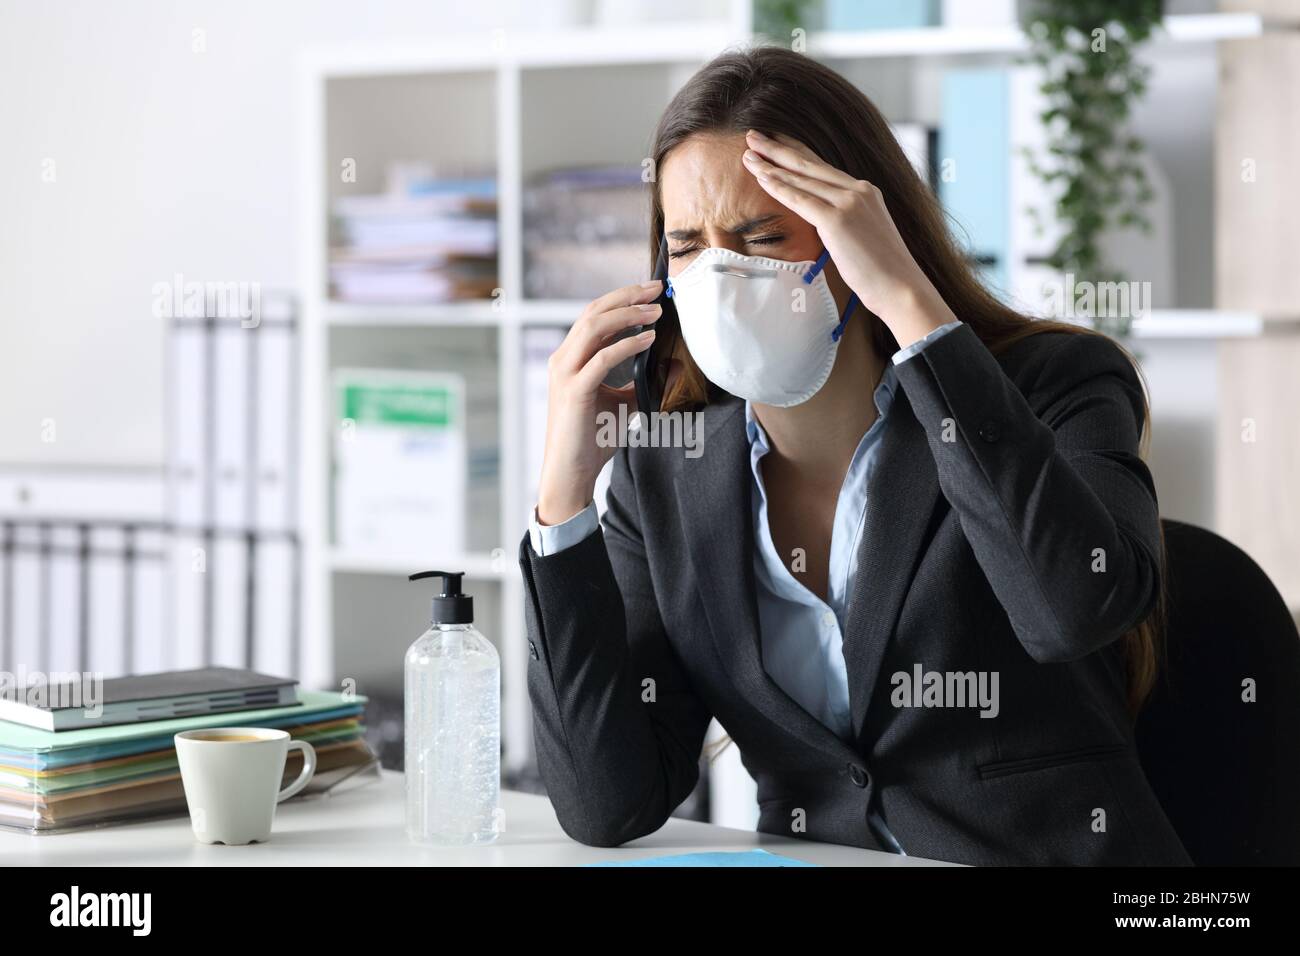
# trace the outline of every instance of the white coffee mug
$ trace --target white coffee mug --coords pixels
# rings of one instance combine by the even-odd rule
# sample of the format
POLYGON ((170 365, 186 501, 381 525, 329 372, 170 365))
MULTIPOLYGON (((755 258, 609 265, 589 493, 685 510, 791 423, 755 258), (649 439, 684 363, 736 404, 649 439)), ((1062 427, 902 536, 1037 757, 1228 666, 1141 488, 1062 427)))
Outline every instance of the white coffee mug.
POLYGON ((193 830, 198 840, 210 844, 241 845, 269 840, 276 804, 301 791, 313 776, 317 763, 315 749, 306 741, 292 740, 288 733, 278 729, 228 727, 177 732, 174 739, 193 830), (301 749, 305 763, 297 779, 281 791, 280 786, 289 749, 301 749))

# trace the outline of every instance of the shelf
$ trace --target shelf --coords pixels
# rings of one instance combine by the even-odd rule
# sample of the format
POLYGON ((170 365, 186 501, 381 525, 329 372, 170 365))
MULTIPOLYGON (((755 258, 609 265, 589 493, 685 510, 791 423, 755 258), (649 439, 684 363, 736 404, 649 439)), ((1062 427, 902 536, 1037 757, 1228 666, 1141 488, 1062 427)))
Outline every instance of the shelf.
MULTIPOLYGON (((496 306, 490 303, 453 303, 440 305, 364 306, 333 303, 326 308, 329 324, 348 326, 412 326, 416 327, 530 325, 567 325, 575 320, 588 303, 580 300, 537 300, 496 306)), ((1134 322, 1135 338, 1166 339, 1194 339, 1251 337, 1263 334, 1272 327, 1258 313, 1187 309, 1158 309, 1134 322)))
POLYGON ((502 303, 485 301, 458 302, 423 304, 368 304, 329 302, 324 307, 327 322, 332 325, 351 326, 497 326, 509 321, 509 311, 502 303))
POLYGON ((460 302, 433 304, 384 304, 370 305, 331 302, 324 307, 328 324, 337 326, 414 327, 476 326, 495 327, 511 325, 566 325, 572 323, 589 303, 584 300, 535 300, 520 302, 460 302))
MULTIPOLYGON (((1263 317, 1255 313, 1210 310, 1154 309, 1150 313, 1134 320, 1131 338, 1142 340, 1197 340, 1259 337, 1268 330, 1263 317)), ((1065 318, 1061 320, 1089 328, 1090 322, 1086 319, 1065 318)))
POLYGON ((507 42, 501 56, 525 68, 532 68, 661 63, 703 63, 736 42, 736 34, 732 24, 702 21, 670 27, 659 25, 630 28, 579 28, 527 34, 527 44, 512 48, 507 42))
POLYGON ((487 554, 440 555, 429 553, 416 555, 372 554, 334 549, 329 553, 329 565, 332 570, 338 572, 392 576, 405 576, 422 570, 434 568, 452 571, 463 571, 467 578, 478 579, 500 580, 518 571, 512 556, 502 555, 498 557, 487 554))
POLYGON ((569 325, 578 318, 589 303, 583 300, 530 300, 519 305, 519 312, 525 324, 550 325, 569 325))
MULTIPOLYGON (((1009 54, 1024 52, 1028 49, 1026 37, 1017 25, 985 28, 951 28, 939 26, 913 29, 840 32, 816 32, 809 36, 809 52, 819 57, 834 58, 918 57, 952 55, 1009 54)), ((1163 28, 1154 37, 1156 44, 1208 42, 1261 35, 1265 29, 1264 19, 1257 14, 1212 13, 1195 15, 1173 15, 1165 18, 1163 28)))
POLYGON ((1197 339, 1254 337, 1263 334, 1265 327, 1264 319, 1256 313, 1207 310, 1155 309, 1147 316, 1137 319, 1134 324, 1135 337, 1143 339, 1197 339))
POLYGON ((304 67, 310 72, 336 77, 460 72, 501 68, 538 68, 659 63, 702 63, 738 41, 734 26, 727 22, 703 20, 687 28, 656 25, 637 28, 572 28, 547 31, 499 32, 482 31, 405 45, 387 45, 377 51, 351 48, 319 48, 304 58, 304 67))
MULTIPOLYGON (((1138 340, 1195 340, 1249 338, 1262 336, 1273 328, 1258 313, 1187 309, 1154 309, 1133 321, 1131 338, 1138 340)), ((1090 320, 1066 317, 1059 320, 1087 327, 1091 326, 1090 320)))
MULTIPOLYGON (((689 28, 649 26, 634 29, 593 27, 494 34, 488 31, 376 50, 348 48, 320 48, 304 59, 307 69, 336 77, 458 72, 499 68, 539 68, 657 63, 702 63, 737 43, 738 36, 732 23, 703 20, 689 28)), ((1008 54, 1026 50, 1024 32, 1016 25, 976 28, 936 26, 912 29, 857 31, 818 31, 809 35, 809 53, 830 58, 1008 54)), ((1155 42, 1194 43, 1258 36, 1267 29, 1263 16, 1250 13, 1208 13, 1167 16, 1155 42)))

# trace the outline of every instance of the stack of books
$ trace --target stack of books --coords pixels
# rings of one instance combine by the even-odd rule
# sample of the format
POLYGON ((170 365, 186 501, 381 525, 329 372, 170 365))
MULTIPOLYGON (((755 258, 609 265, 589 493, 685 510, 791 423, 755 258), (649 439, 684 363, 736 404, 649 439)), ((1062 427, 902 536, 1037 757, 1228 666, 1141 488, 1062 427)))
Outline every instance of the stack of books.
POLYGON ((414 304, 490 298, 498 284, 497 186, 494 177, 482 177, 405 179, 380 195, 343 196, 335 201, 333 210, 338 241, 330 256, 331 296, 338 301, 369 304, 414 304))
POLYGON ((645 280, 652 273, 649 258, 649 191, 640 166, 596 166, 559 169, 535 176, 525 187, 523 235, 525 295, 531 299, 568 299, 589 300, 621 286, 645 280))
MULTIPOLYGON (((296 691, 294 682, 231 669, 213 668, 104 682, 104 693, 95 709, 35 706, 7 700, 0 724, 0 826, 39 833, 187 812, 173 738, 179 731, 231 726, 285 729, 293 738, 311 742, 319 757, 316 774, 300 795, 325 793, 347 780, 377 776, 379 762, 364 739, 364 697, 328 692, 296 691)), ((302 767, 302 755, 295 749, 287 758, 283 783, 294 780, 302 767)))

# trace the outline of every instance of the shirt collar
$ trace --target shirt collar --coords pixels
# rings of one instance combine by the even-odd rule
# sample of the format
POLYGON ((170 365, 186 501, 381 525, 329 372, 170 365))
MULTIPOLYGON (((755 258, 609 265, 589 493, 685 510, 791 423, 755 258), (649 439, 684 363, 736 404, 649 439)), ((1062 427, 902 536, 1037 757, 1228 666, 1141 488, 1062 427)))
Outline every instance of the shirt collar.
MULTIPOLYGON (((894 364, 890 358, 886 358, 884 371, 874 393, 874 399, 880 419, 884 419, 893 403, 897 388, 897 378, 894 364)), ((755 452, 754 459, 770 450, 770 443, 764 430, 756 418, 750 400, 745 400, 746 428, 748 439, 755 452)))

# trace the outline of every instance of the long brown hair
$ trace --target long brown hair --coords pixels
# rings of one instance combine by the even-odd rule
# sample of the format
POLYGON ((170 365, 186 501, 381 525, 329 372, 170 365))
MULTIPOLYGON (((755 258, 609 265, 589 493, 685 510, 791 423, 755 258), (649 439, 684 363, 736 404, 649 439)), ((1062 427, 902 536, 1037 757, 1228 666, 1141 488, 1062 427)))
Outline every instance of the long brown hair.
MULTIPOLYGON (((653 169, 660 170, 670 151, 695 134, 743 132, 751 128, 767 134, 784 133, 805 144, 824 161, 879 188, 894 221, 911 254, 953 312, 997 355, 1026 336, 1047 332, 1102 334, 1073 324, 1026 317, 1001 302, 979 281, 971 264, 951 236, 941 204, 900 147, 884 117, 861 91, 828 67, 808 57, 780 47, 758 46, 721 54, 698 71, 673 98, 658 123, 652 146, 653 169)), ((1157 602, 1149 617, 1122 637, 1128 709, 1134 718, 1155 681, 1164 620, 1165 588, 1162 574, 1157 602)), ((665 409, 696 407, 708 401, 709 386, 678 336, 676 356, 684 369, 663 401, 665 409)), ((889 358, 899 347, 886 324, 865 309, 869 338, 878 355, 889 358)), ((665 223, 658 181, 653 185, 650 230, 651 261, 657 255, 665 223)), ((1149 446, 1149 400, 1143 421, 1142 454, 1149 446)), ((1146 382, 1134 357, 1126 349, 1146 393, 1146 382)))

